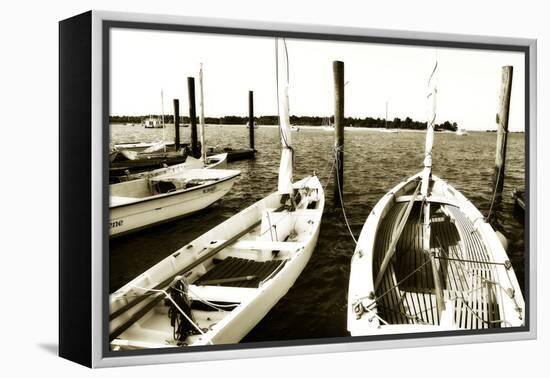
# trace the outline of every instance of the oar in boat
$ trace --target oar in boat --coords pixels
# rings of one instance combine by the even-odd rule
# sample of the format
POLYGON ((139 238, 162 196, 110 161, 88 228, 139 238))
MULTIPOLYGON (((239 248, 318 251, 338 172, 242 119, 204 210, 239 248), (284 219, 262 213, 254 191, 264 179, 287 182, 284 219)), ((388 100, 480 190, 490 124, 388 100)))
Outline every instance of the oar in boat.
MULTIPOLYGON (((131 308, 137 305, 155 293, 153 290, 161 290, 166 288, 173 282, 175 278, 184 274, 215 255, 219 252, 235 242, 253 229, 261 224, 261 219, 240 232, 231 238, 214 248, 209 252, 189 264, 176 273, 172 275, 165 280, 158 284, 150 291, 148 291, 131 302, 128 303, 112 313, 109 317, 110 321, 116 318, 131 308)), ((157 296, 149 303, 144 307, 133 315, 121 325, 110 333, 110 340, 112 340, 123 332, 152 308, 163 298, 162 293, 156 292, 157 296)))
POLYGON ((411 199, 406 208, 405 207, 400 217, 400 221, 395 232, 386 252, 378 273, 376 277, 374 285, 375 291, 379 285, 392 257, 395 253, 397 243, 403 231, 405 225, 409 217, 411 211, 414 204, 420 188, 422 183, 419 183, 416 188, 414 193, 411 198, 411 199))

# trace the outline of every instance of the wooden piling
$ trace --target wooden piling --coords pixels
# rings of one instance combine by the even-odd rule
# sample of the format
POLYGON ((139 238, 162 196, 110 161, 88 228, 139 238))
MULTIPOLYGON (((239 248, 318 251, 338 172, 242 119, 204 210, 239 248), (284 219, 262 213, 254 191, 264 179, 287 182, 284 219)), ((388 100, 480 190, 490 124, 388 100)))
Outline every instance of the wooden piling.
POLYGON ((190 124, 191 132, 191 143, 192 157, 199 158, 201 153, 198 146, 197 123, 196 116, 195 93, 195 82, 193 77, 187 77, 188 85, 189 109, 190 124))
POLYGON ((180 126, 179 105, 179 100, 177 99, 173 99, 174 113, 174 117, 175 137, 175 146, 176 152, 180 150, 180 126))
POLYGON ((248 95, 249 105, 249 133, 250 147, 253 151, 254 149, 254 106, 253 91, 249 91, 249 97, 248 95))
POLYGON ((334 135, 335 139, 334 146, 337 161, 334 165, 335 188, 334 193, 334 198, 335 204, 341 204, 341 199, 343 199, 344 177, 344 63, 340 61, 334 61, 333 64, 334 88, 334 135))
POLYGON ((496 121, 498 125, 497 134, 496 155, 494 173, 494 181, 496 194, 495 198, 497 202, 501 201, 504 182, 507 141, 509 114, 511 92, 512 86, 513 70, 513 66, 503 66, 502 71, 501 88, 499 104, 499 112, 496 116, 496 121))

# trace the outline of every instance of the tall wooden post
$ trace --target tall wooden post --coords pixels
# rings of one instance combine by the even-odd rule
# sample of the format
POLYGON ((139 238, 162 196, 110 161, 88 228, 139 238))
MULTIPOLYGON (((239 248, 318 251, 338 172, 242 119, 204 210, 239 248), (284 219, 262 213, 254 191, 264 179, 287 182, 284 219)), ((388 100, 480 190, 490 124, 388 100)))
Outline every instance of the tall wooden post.
POLYGON ((254 149, 254 106, 253 91, 249 91, 249 97, 248 95, 249 105, 249 131, 250 147, 253 151, 254 149))
POLYGON ((334 61, 333 64, 334 86, 334 133, 335 141, 334 145, 337 161, 334 167, 335 187, 334 196, 335 204, 341 204, 341 199, 343 199, 344 177, 344 63, 340 61, 334 61))
POLYGON ((196 118, 195 91, 195 83, 193 77, 187 77, 188 85, 189 109, 190 124, 191 130, 191 144, 192 156, 196 158, 200 158, 200 150, 198 146, 197 125, 196 118))
POLYGON ((496 155, 494 173, 494 182, 496 186, 496 200, 499 201, 501 200, 504 183, 507 141, 509 114, 510 101, 512 85, 513 71, 513 66, 502 66, 502 74, 500 98, 499 103, 499 112, 496 117, 496 121, 498 125, 497 134, 496 155))
POLYGON ((179 152, 180 146, 180 125, 179 104, 179 100, 177 99, 173 99, 174 111, 174 117, 175 137, 175 150, 179 152))

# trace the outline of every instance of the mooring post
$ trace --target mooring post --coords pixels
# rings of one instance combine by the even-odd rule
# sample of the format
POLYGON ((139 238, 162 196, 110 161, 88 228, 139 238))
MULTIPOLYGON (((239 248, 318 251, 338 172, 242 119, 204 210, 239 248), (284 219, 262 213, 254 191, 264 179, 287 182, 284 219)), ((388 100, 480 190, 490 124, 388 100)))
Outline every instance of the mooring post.
POLYGON ((190 124, 191 130, 191 144, 192 156, 196 158, 200 158, 200 150, 198 147, 198 141, 196 116, 195 93, 195 82, 193 77, 187 77, 188 85, 189 109, 190 124))
POLYGON ((248 95, 249 103, 249 133, 250 147, 253 151, 254 149, 254 108, 253 91, 249 91, 249 97, 248 95))
POLYGON ((512 84, 513 72, 513 66, 503 66, 502 70, 501 89, 499 103, 499 112, 496 116, 496 121, 498 125, 497 134, 496 155, 494 173, 494 179, 496 195, 495 198, 497 202, 501 200, 504 183, 507 141, 510 101, 512 84))
POLYGON ((344 63, 340 61, 334 61, 333 64, 334 86, 334 134, 335 140, 334 144, 336 163, 334 167, 335 186, 334 195, 335 204, 341 204, 341 199, 343 199, 344 177, 344 63))
POLYGON ((179 100, 177 99, 173 99, 174 113, 174 117, 175 137, 175 150, 178 151, 180 150, 180 129, 179 131, 180 126, 179 105, 179 100))

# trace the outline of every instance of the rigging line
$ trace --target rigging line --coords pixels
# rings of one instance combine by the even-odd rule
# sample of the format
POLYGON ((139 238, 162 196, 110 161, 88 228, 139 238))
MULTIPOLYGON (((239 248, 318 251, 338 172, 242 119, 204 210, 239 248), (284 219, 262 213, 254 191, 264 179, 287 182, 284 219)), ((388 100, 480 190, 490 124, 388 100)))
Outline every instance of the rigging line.
MULTIPOLYGON (((228 304, 224 305, 220 304, 216 304, 205 299, 200 296, 190 288, 191 286, 190 284, 188 287, 188 291, 193 295, 192 299, 196 299, 201 302, 219 311, 228 311, 224 309, 227 308, 235 308, 239 305, 237 304, 228 304)), ((177 291, 178 291, 183 294, 185 294, 185 292, 176 288, 172 288, 177 291)))
POLYGON ((382 305, 377 306, 381 308, 385 311, 391 312, 395 314, 398 314, 403 316, 409 320, 415 321, 420 324, 425 325, 432 325, 434 324, 430 323, 417 315, 425 311, 418 312, 415 314, 408 314, 400 310, 396 310, 387 306, 383 305, 382 305))
POLYGON ((325 192, 328 185, 332 177, 332 175, 336 161, 335 159, 332 159, 332 165, 329 173, 328 178, 325 183, 325 187, 324 185, 323 189, 325 192))
MULTIPOLYGON (((338 190, 342 211, 346 225, 351 236, 356 245, 358 244, 357 240, 353 234, 346 214, 345 207, 342 194, 340 182, 339 173, 337 169, 336 176, 337 180, 338 190)), ((338 148, 335 147, 334 150, 335 157, 335 161, 338 162, 338 148)))
POLYGON ((372 309, 367 308, 363 306, 362 306, 365 310, 366 311, 370 314, 371 314, 375 317, 381 322, 385 325, 389 325, 389 323, 385 320, 372 309))
POLYGON ((436 256, 434 256, 434 258, 448 261, 452 261, 467 262, 480 264, 493 265, 498 265, 505 266, 508 264, 503 263, 487 261, 481 261, 465 259, 455 258, 436 256))
MULTIPOLYGON (((375 301, 368 305, 368 307, 372 306, 374 303, 376 306, 376 302, 380 299, 381 299, 395 288, 419 271, 426 265, 431 262, 428 258, 427 260, 417 268, 410 273, 401 280, 387 290, 381 295, 377 297, 375 301)), ((361 297, 363 298, 359 298, 359 301, 360 300, 367 298, 368 300, 368 297, 361 297)))
MULTIPOLYGON (((482 276, 468 268, 467 268, 465 264, 457 260, 456 264, 458 264, 461 269, 469 274, 478 278, 483 282, 491 284, 500 288, 499 295, 502 295, 503 290, 513 302, 516 306, 516 308, 520 308, 517 303, 515 296, 510 295, 505 287, 499 282, 490 280, 482 276)), ((442 246, 441 242, 439 240, 436 235, 436 239, 440 245, 441 250, 448 258, 449 255, 442 246)), ((456 252, 452 252, 458 257, 459 257, 456 252)), ((482 287, 475 289, 478 290, 482 288, 482 287)), ((508 322, 504 318, 503 322, 504 321, 508 322)))
POLYGON ((485 222, 489 222, 488 221, 491 215, 492 211, 496 198, 497 189, 499 184, 502 166, 502 163, 499 167, 498 173, 494 188, 490 207, 487 215, 485 218, 485 222))
POLYGON ((166 290, 162 290, 145 288, 137 286, 133 286, 133 287, 141 290, 154 292, 163 293, 167 299, 169 299, 172 303, 178 310, 188 321, 202 336, 206 337, 206 341, 211 345, 213 345, 212 341, 208 338, 201 328, 191 319, 185 313, 179 306, 172 298, 170 295, 166 290))

